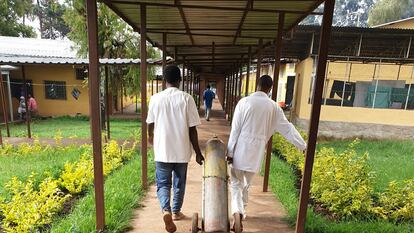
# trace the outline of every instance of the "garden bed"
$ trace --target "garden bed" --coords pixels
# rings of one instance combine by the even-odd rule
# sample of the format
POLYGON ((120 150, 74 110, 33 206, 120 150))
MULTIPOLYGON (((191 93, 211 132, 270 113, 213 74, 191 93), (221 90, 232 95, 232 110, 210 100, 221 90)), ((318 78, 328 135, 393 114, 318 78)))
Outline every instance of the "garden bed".
MULTIPOLYGON (((44 164, 54 164, 43 169, 37 169, 38 174, 32 173, 26 168, 28 175, 19 177, 13 176, 4 186, 3 192, 0 198, 0 217, 2 228, 7 232, 48 232, 53 221, 70 216, 76 212, 78 203, 82 203, 84 199, 92 198, 93 194, 93 165, 90 145, 83 146, 81 151, 75 151, 72 160, 67 160, 63 158, 64 154, 80 147, 68 147, 58 146, 54 148, 36 142, 32 145, 24 144, 15 147, 6 144, 2 147, 0 152, 5 157, 11 157, 18 156, 23 162, 25 158, 38 157, 42 154, 46 153, 54 158, 60 159, 60 163, 56 164, 46 160, 44 164)), ((134 146, 131 146, 125 143, 121 146, 115 141, 111 141, 103 146, 103 161, 104 175, 107 176, 116 170, 116 172, 125 164, 132 164, 131 160, 135 161, 139 158, 134 146)), ((128 190, 117 196, 112 194, 107 194, 117 203, 122 202, 128 190)), ((108 184, 109 190, 115 190, 128 189, 130 186, 116 188, 108 184)), ((139 196, 139 188, 137 188, 138 193, 134 191, 130 196, 139 196)), ((128 181, 118 176, 118 181, 128 181)), ((129 203, 123 203, 124 208, 129 203)), ((116 211, 122 212, 122 208, 116 211)), ((87 218, 84 214, 81 218, 87 218)), ((111 180, 110 176, 106 182, 111 180)), ((9 174, 14 174, 12 170, 9 174)), ((111 205, 111 200, 107 203, 111 205)), ((90 206, 94 210, 94 205, 90 206)), ((110 211, 115 208, 109 208, 110 211)), ((129 202, 132 198, 127 199, 129 202)), ((6 175, 4 179, 8 178, 6 175)))
MULTIPOLYGON (((376 145, 380 149, 370 150, 375 147, 375 142, 367 142, 363 141, 351 143, 351 145, 344 146, 346 142, 336 143, 342 145, 342 149, 330 149, 326 147, 331 141, 318 146, 315 162, 311 190, 311 208, 309 208, 306 227, 306 232, 412 232, 414 228, 413 223, 414 216, 413 206, 414 194, 412 176, 408 175, 411 179, 406 180, 406 173, 396 179, 389 179, 389 183, 383 186, 385 173, 377 174, 376 165, 378 161, 384 161, 381 157, 387 157, 392 160, 406 159, 405 155, 397 156, 390 156, 389 151, 383 149, 384 143, 380 142, 376 145), (364 152, 364 148, 370 148, 369 152, 374 151, 378 157, 372 161, 370 156, 364 152), (377 184, 377 179, 381 180, 381 184, 377 184)), ((274 151, 282 158, 272 159, 272 171, 270 181, 272 189, 289 212, 289 219, 291 223, 295 222, 298 200, 298 189, 297 184, 301 174, 295 171, 303 169, 304 156, 279 135, 275 136, 274 151)), ((407 152, 408 158, 412 152, 409 142, 395 142, 391 144, 400 144, 398 152, 407 152)), ((399 168, 403 170, 410 164, 404 164, 399 168)), ((380 171, 383 166, 378 166, 380 171)))

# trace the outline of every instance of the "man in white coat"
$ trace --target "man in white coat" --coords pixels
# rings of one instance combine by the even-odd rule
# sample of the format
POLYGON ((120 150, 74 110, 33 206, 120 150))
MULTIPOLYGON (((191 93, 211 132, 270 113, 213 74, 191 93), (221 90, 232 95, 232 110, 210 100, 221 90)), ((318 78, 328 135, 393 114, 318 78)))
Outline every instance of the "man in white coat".
POLYGON ((248 191, 254 175, 260 171, 264 156, 267 143, 271 136, 276 132, 278 132, 301 151, 306 150, 306 143, 292 124, 286 118, 282 110, 275 101, 271 100, 268 95, 272 88, 273 82, 271 76, 264 75, 258 79, 257 91, 249 96, 241 99, 238 103, 235 109, 231 132, 227 149, 227 159, 230 164, 231 169, 231 197, 232 215, 240 214, 242 219, 246 217, 246 208, 248 201, 248 191))

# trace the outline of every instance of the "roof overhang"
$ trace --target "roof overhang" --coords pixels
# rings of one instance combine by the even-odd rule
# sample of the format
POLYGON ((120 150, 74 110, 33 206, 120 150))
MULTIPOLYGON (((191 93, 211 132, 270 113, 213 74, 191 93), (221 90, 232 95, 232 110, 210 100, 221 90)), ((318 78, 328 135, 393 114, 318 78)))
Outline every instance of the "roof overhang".
MULTIPOLYGON (((43 64, 44 65, 89 65, 89 59, 73 58, 62 58, 40 57, 18 57, 14 56, 12 57, 6 56, 2 56, 4 57, 0 57, 0 64, 17 65, 39 65, 43 64)), ((137 65, 141 63, 140 59, 113 59, 102 58, 98 61, 102 65, 137 65)), ((148 59, 146 64, 153 65, 161 65, 161 59, 148 59)))
POLYGON ((212 46, 214 42, 214 66, 218 72, 223 72, 229 69, 229 64, 234 63, 243 59, 247 59, 249 47, 254 55, 257 51, 259 40, 263 41, 264 46, 269 45, 276 39, 279 15, 284 14, 284 23, 283 28, 284 32, 290 31, 309 14, 322 14, 313 12, 323 1, 319 0, 231 0, 222 1, 214 0, 161 0, 157 1, 141 0, 101 0, 138 32, 140 31, 140 7, 145 5, 147 14, 146 21, 146 27, 148 39, 153 45, 161 48, 163 40, 163 34, 166 33, 166 49, 168 54, 176 56, 176 62, 181 63, 185 62, 194 67, 211 67, 213 58, 212 46))

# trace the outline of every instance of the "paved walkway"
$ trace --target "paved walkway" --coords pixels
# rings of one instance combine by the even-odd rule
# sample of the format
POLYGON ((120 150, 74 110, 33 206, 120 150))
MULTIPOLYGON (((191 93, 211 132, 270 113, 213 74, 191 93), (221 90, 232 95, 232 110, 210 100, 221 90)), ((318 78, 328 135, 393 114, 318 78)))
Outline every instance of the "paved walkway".
MULTIPOLYGON (((284 209, 271 192, 263 193, 262 188, 263 178, 258 175, 254 179, 249 198, 249 206, 247 210, 248 216, 244 224, 244 233, 252 232, 286 233, 295 232, 282 220, 286 214, 284 209)), ((131 221, 132 228, 131 233, 160 233, 165 232, 158 200, 156 196, 156 187, 152 184, 146 197, 142 203, 142 207, 135 211, 135 218, 131 221)), ((198 212, 201 217, 201 205, 202 169, 194 160, 189 163, 187 181, 186 194, 182 211, 188 216, 184 220, 175 222, 177 226, 177 232, 191 232, 191 217, 194 212, 198 212)), ((228 139, 230 130, 229 124, 224 118, 224 114, 217 100, 213 103, 212 119, 208 122, 202 119, 202 125, 198 127, 199 140, 204 151, 205 144, 210 138, 216 135, 226 143, 228 139)), ((203 116, 203 110, 200 115, 203 116)))

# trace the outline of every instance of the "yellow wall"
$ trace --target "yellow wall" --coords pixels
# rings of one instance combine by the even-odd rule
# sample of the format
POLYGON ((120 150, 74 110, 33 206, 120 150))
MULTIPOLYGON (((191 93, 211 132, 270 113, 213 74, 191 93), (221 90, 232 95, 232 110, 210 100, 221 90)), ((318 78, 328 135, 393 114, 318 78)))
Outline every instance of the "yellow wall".
MULTIPOLYGON (((323 105, 321 111, 321 121, 347 122, 362 123, 369 123, 393 125, 414 126, 414 110, 386 109, 377 109, 354 107, 327 106, 323 105)), ((311 104, 308 104, 310 86, 313 67, 313 58, 307 58, 296 65, 296 84, 294 102, 294 114, 301 119, 310 119, 311 104)), ((351 75, 351 80, 372 80, 373 64, 353 64, 351 75)), ((346 68, 346 64, 342 63, 336 63, 330 62, 327 74, 328 79, 338 79, 345 74, 346 68)), ((383 66, 379 75, 379 79, 396 79, 398 69, 398 65, 388 65, 383 66)), ((411 77, 412 66, 401 66, 400 80, 407 80, 406 83, 414 83, 411 77)))
POLYGON ((381 26, 381 28, 392 28, 409 29, 414 29, 414 19, 409 19, 411 20, 408 20, 387 25, 381 26))
MULTIPOLYGON (((33 93, 38 105, 39 114, 42 116, 51 116, 74 115, 78 113, 88 115, 89 113, 89 98, 88 89, 83 87, 82 80, 76 80, 75 71, 72 65, 27 65, 25 68, 26 80, 32 80, 33 84, 33 93), (44 82, 45 80, 50 81, 65 81, 67 86, 66 89, 66 100, 61 100, 45 99, 45 89, 44 82), (71 93, 75 86, 81 93, 77 101, 71 93)), ((21 70, 11 71, 11 78, 17 79, 21 79, 21 70)), ((13 98, 13 109, 17 112, 18 102, 16 98, 13 98)))
MULTIPOLYGON (((288 75, 294 75, 295 71, 294 66, 290 66, 287 64, 281 64, 281 66, 279 78, 279 89, 282 93, 278 93, 278 97, 277 101, 285 101, 286 91, 286 87, 287 79, 288 75)), ((251 72, 249 78, 249 88, 248 92, 249 94, 254 92, 255 91, 256 83, 256 72, 251 72)), ((261 70, 260 75, 264 75, 266 74, 272 77, 272 79, 274 75, 273 71, 274 69, 274 65, 264 65, 261 70)), ((245 72, 242 76, 242 93, 245 94, 247 75, 245 72)))

